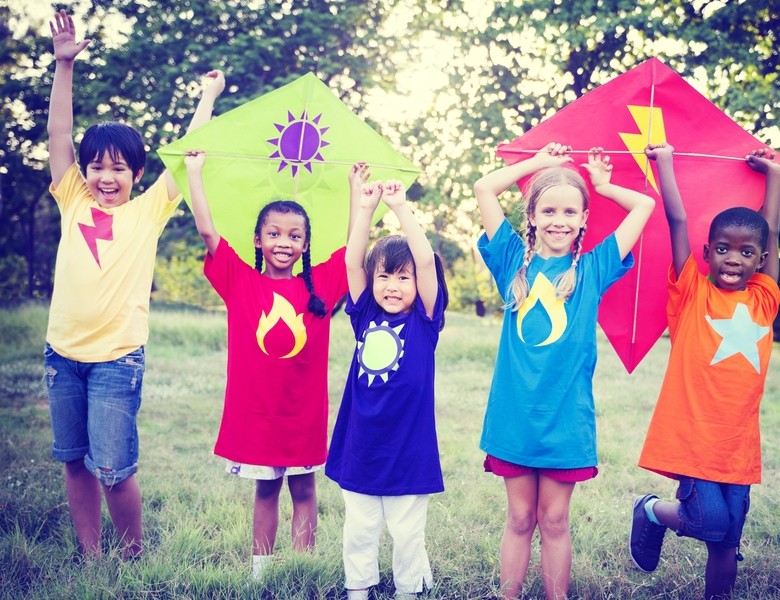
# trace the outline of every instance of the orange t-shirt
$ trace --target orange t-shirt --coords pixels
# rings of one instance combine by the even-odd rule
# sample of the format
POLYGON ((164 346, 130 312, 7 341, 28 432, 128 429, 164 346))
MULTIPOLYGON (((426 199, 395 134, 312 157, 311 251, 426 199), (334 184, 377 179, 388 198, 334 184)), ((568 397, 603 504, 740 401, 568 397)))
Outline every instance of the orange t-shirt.
POLYGON ((780 301, 780 291, 776 282, 768 275, 756 274, 749 280, 745 290, 728 291, 718 288, 699 272, 694 259, 690 256, 676 282, 673 266, 669 273, 667 313, 671 343, 671 350, 666 374, 639 461, 639 466, 670 477, 682 475, 723 483, 752 484, 761 481, 761 456, 758 406, 762 397, 773 340, 772 326, 780 301))

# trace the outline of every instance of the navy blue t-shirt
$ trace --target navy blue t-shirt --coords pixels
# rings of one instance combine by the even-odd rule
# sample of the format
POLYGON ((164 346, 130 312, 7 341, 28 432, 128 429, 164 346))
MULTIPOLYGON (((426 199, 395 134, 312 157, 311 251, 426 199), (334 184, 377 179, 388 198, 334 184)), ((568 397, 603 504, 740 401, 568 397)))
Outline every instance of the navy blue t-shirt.
POLYGON ((394 315, 384 312, 374 299, 372 290, 368 286, 354 304, 348 296, 346 312, 350 316, 357 343, 331 441, 325 473, 344 489, 368 495, 387 496, 437 493, 444 490, 435 426, 434 393, 434 354, 443 317, 443 299, 439 289, 432 319, 427 317, 421 298, 417 297, 411 312, 394 315))

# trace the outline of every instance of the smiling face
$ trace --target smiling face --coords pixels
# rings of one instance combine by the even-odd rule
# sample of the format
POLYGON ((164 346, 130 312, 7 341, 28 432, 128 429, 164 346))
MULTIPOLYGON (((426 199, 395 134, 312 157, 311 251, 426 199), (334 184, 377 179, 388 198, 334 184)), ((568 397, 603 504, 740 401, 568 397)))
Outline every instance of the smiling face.
POLYGON ((308 242, 306 238, 306 221, 303 215, 292 212, 285 212, 269 211, 266 216, 261 226, 259 234, 255 235, 255 246, 261 249, 265 264, 264 274, 272 278, 291 278, 294 265, 308 248, 308 242))
POLYGON ((96 156, 86 165, 85 178, 88 190, 101 207, 108 208, 119 206, 129 201, 133 185, 138 182, 143 172, 143 168, 135 175, 120 152, 116 152, 113 158, 109 152, 105 152, 100 156, 96 156))
POLYGON ((728 290, 744 290, 750 277, 765 264, 768 253, 762 249, 760 238, 756 230, 745 226, 734 225, 717 229, 713 232, 709 243, 705 245, 703 255, 704 259, 709 265, 711 279, 717 287, 728 290))
POLYGON ((391 314, 406 313, 411 311, 417 295, 416 279, 413 264, 407 264, 395 272, 387 272, 384 264, 378 264, 372 278, 372 288, 375 301, 386 312, 391 314))
POLYGON ((532 213, 528 217, 530 222, 536 229, 536 238, 540 242, 539 255, 544 258, 555 256, 563 256, 571 252, 571 247, 587 220, 588 210, 584 209, 584 201, 581 191, 571 185, 561 184, 549 187, 542 192, 536 200, 532 213))

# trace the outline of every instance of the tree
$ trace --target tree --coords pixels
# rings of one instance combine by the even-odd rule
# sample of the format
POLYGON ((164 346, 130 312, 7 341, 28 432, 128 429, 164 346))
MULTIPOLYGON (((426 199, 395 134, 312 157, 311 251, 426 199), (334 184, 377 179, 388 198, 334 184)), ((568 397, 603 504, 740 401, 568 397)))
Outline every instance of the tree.
MULTIPOLYGON (((447 68, 449 83, 439 91, 440 98, 433 112, 405 125, 404 144, 415 147, 415 158, 424 168, 422 199, 446 224, 447 233, 473 243, 480 226, 471 188, 479 173, 498 167, 494 152, 498 142, 518 136, 591 89, 652 56, 658 56, 684 76, 697 82, 706 95, 746 129, 774 144, 780 144, 780 129, 775 125, 780 104, 778 86, 777 3, 773 0, 738 0, 734 2, 674 0, 533 0, 518 2, 500 0, 487 4, 446 2, 438 13, 429 11, 423 26, 443 41, 457 41, 447 68)), ((504 200, 506 212, 513 216, 518 194, 507 194, 504 200)))
MULTIPOLYGON (((395 67, 383 57, 402 42, 376 33, 393 2, 345 0, 291 0, 280 2, 233 0, 173 0, 163 3, 133 0, 107 0, 100 2, 73 2, 67 8, 77 16, 79 34, 94 40, 83 58, 79 56, 74 84, 74 133, 78 136, 95 121, 119 119, 138 128, 151 151, 183 134, 197 100, 197 79, 210 69, 224 69, 230 87, 216 108, 223 112, 311 70, 341 95, 344 101, 356 108, 366 89, 391 83, 395 67)), ((0 86, 2 93, 3 138, 0 171, 3 204, 0 225, 0 244, 4 248, 3 271, 35 273, 24 290, 16 277, 6 279, 3 296, 44 295, 50 292, 56 236, 42 238, 37 231, 44 225, 49 228, 56 218, 56 209, 47 197, 48 175, 45 167, 46 113, 53 70, 49 38, 35 33, 41 25, 5 6, 0 11, 3 25, 16 36, 5 35, 0 62, 0 86)), ((193 240, 193 244, 171 246, 180 252, 182 247, 203 254, 189 215, 182 209, 161 239, 160 254, 165 259, 168 245, 178 240, 193 240)), ((139 192, 159 175, 163 166, 153 151, 148 157, 145 174, 139 186, 139 192)))

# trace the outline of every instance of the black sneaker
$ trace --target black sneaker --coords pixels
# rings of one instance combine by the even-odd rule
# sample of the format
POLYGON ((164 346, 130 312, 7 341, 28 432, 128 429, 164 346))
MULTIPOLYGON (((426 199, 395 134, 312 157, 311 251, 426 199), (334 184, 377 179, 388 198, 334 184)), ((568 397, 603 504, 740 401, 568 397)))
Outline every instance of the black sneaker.
POLYGON ((633 561, 640 570, 647 572, 651 572, 655 570, 659 562, 663 540, 668 527, 661 525, 657 525, 648 518, 645 511, 645 506, 648 501, 658 497, 651 494, 637 497, 633 505, 633 517, 630 538, 630 553, 633 561))

